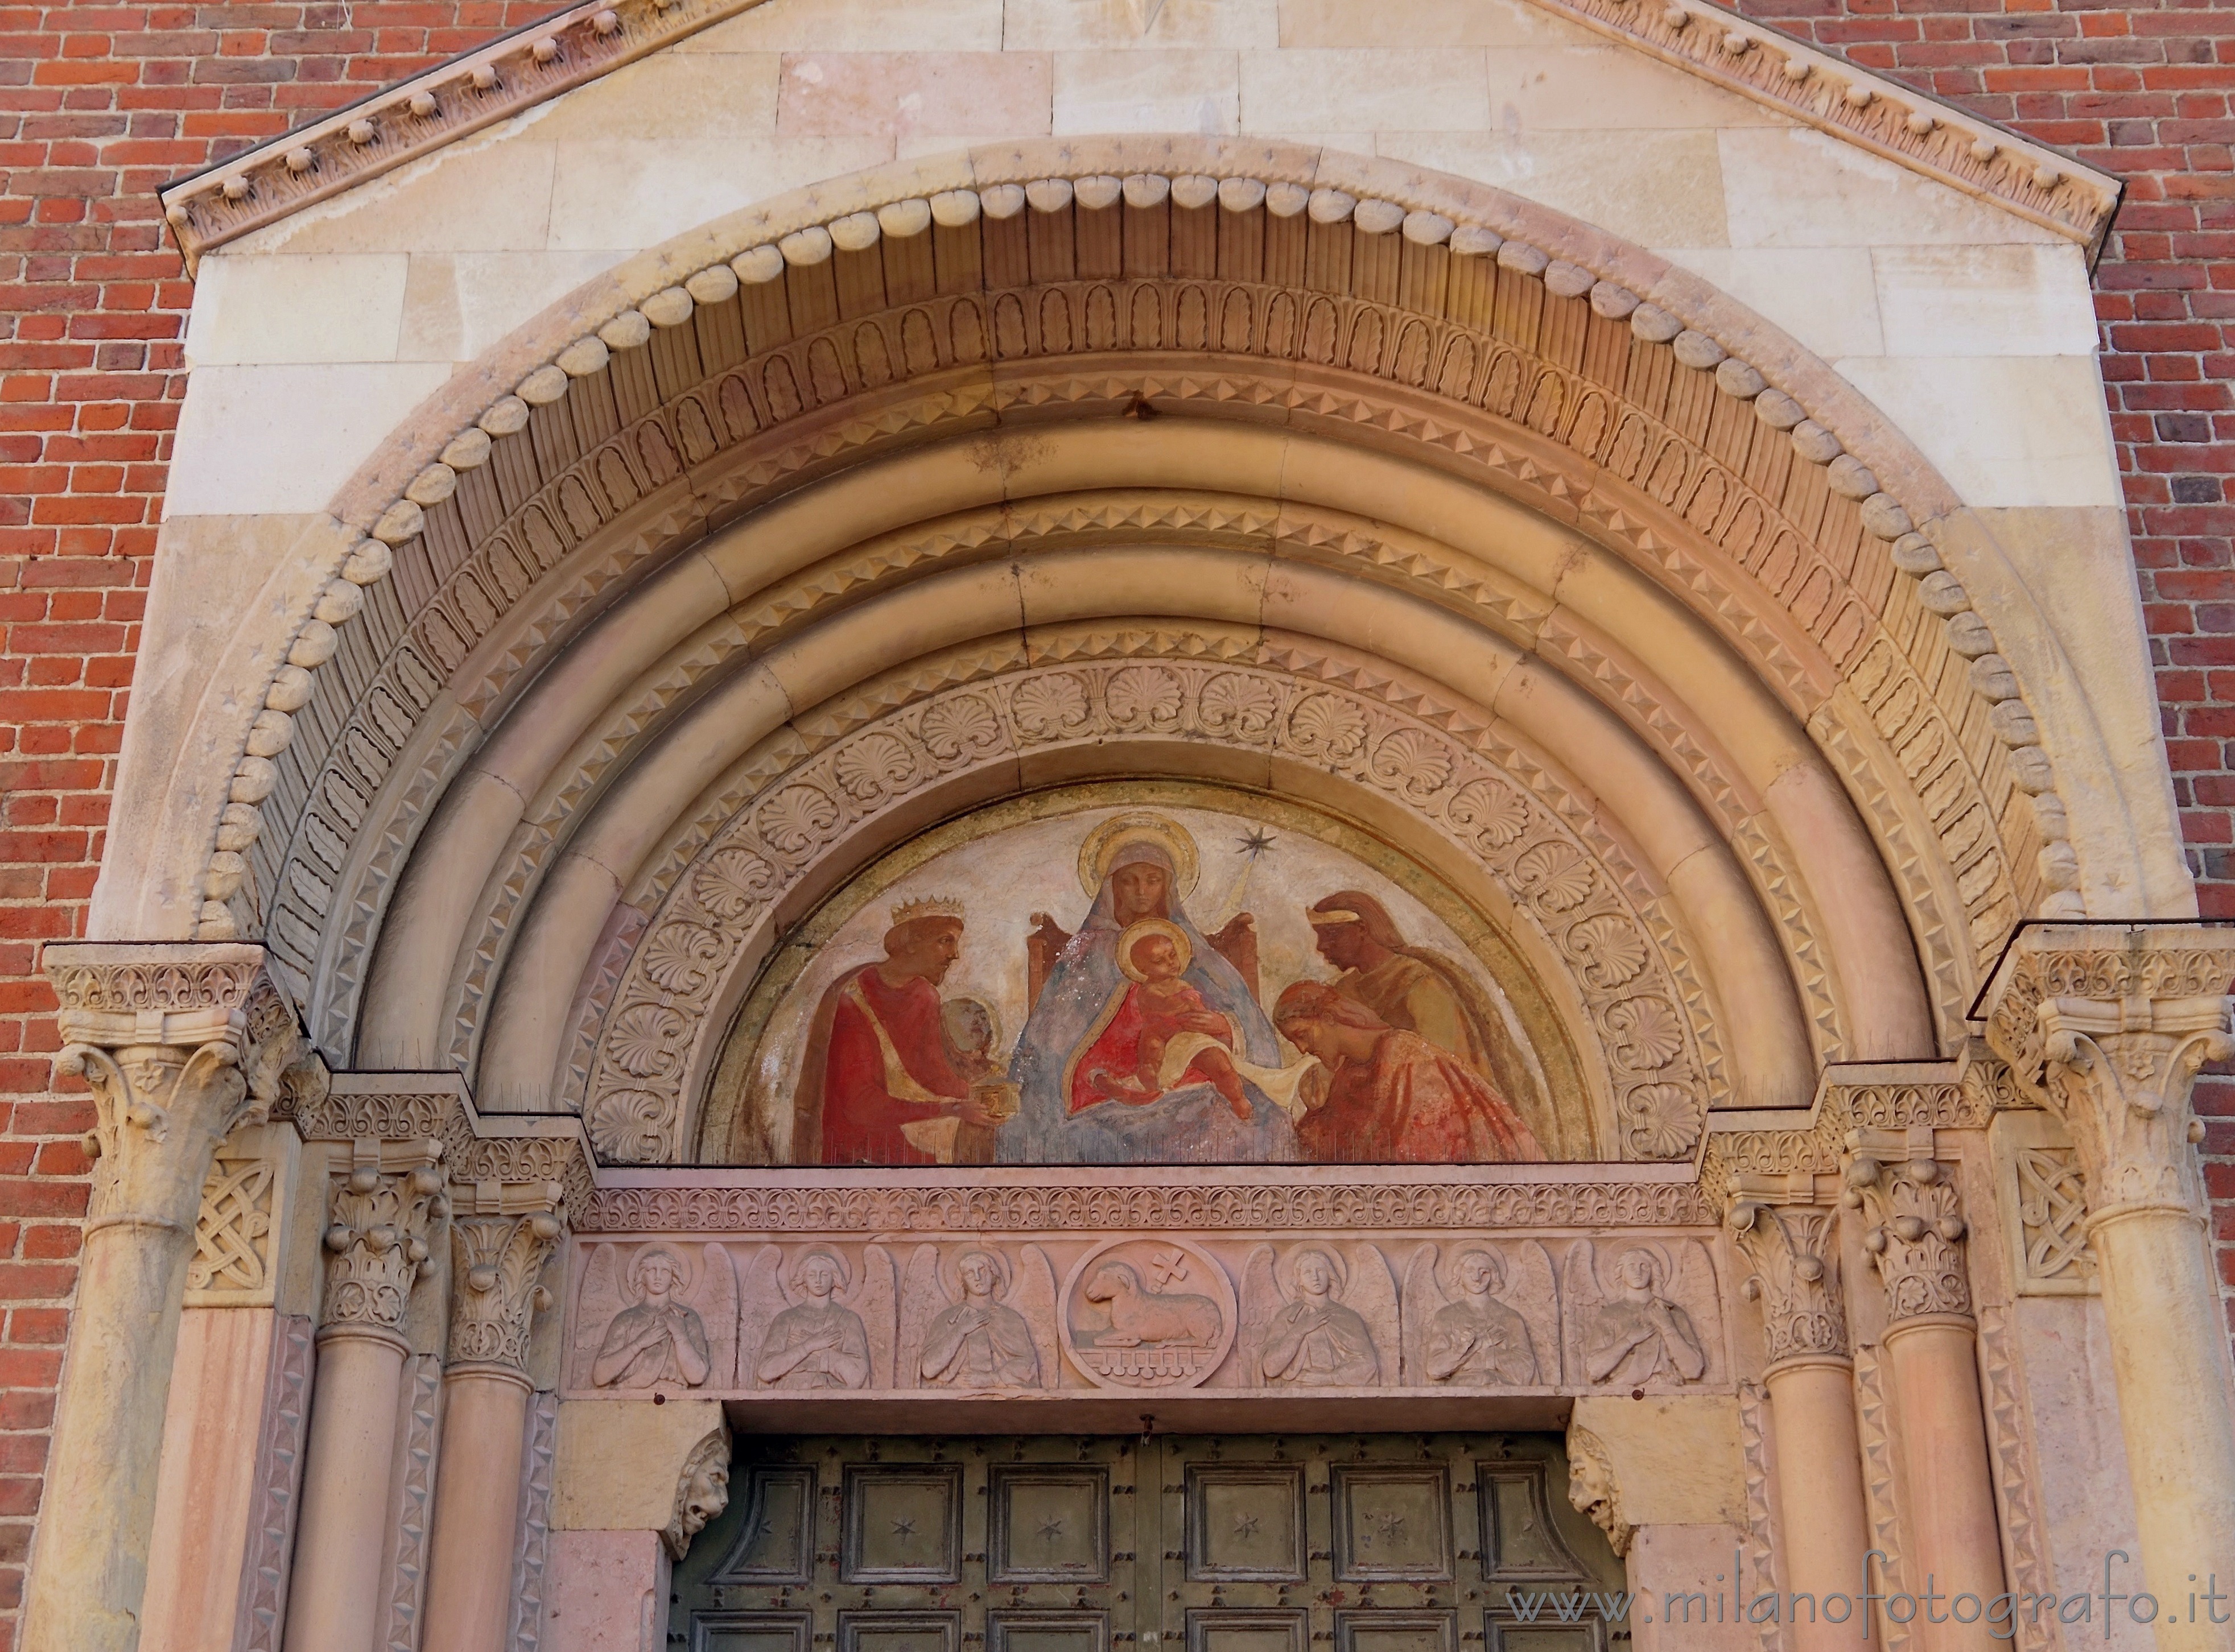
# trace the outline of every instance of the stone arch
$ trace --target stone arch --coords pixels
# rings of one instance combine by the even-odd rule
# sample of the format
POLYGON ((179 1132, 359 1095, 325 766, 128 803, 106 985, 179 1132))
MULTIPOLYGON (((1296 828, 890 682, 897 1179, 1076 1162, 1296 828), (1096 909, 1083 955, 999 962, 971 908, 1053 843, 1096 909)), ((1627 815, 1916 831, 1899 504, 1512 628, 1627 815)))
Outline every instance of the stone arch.
MULTIPOLYGON (((483 1007, 508 967, 512 911, 553 901, 540 867, 553 859, 602 874, 613 909, 635 871, 567 857, 577 823, 660 755, 718 678, 770 672, 764 656, 1015 538, 1007 519, 1054 501, 1040 540, 1255 539, 1270 565, 1319 560, 1462 626, 1440 664, 1515 650, 1505 693, 1583 705, 1657 764, 1664 787, 1711 828, 1701 857, 1773 939, 1794 1010, 1764 1025, 1812 1059, 1923 1054, 1953 1032, 1981 966, 2019 916, 2079 908, 2052 775, 2016 682, 1927 532, 1956 503, 1928 467, 1801 351, 1733 306, 1591 230, 1477 187, 1313 152, 1173 141, 1137 146, 1150 173, 1061 176, 1061 146, 972 160, 973 189, 875 174, 742 214, 646 258, 506 347, 372 462, 339 513, 371 524, 291 644, 251 731, 204 875, 204 935, 261 931, 329 1050, 381 1065, 480 1059, 483 1007), (449 978, 434 1037, 399 1035, 360 999, 375 950, 449 978), (462 901, 472 911, 448 959, 381 934, 397 915, 462 901), (1168 481, 1131 522, 1070 496, 1139 490, 1168 481), (444 855, 473 840, 463 873, 414 854, 423 827, 444 855), (564 704, 575 717, 546 724, 526 709, 564 704)), ((849 685, 776 685, 788 720, 849 685)), ((900 668, 911 655, 892 637, 861 665, 900 668)), ((1369 675, 1411 662, 1363 638, 1369 675)), ((1726 1098, 1798 1101, 1787 1078, 1726 1098)), ((598 980, 546 986, 594 1006, 598 980)), ((1175 617, 1278 623, 1266 613, 1175 617)))

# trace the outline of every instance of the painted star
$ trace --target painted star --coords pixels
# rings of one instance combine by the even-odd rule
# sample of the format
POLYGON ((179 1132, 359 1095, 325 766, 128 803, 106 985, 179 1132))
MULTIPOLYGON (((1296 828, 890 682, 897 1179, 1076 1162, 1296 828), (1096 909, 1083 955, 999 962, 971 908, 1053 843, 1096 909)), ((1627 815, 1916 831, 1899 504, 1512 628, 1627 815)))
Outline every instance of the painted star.
POLYGON ((912 1537, 915 1531, 915 1524, 910 1518, 893 1521, 892 1527, 895 1535, 905 1540, 912 1537))
POLYGON ((1235 1534, 1239 1537, 1247 1537, 1255 1535, 1259 1528, 1259 1517, 1251 1514, 1236 1516, 1235 1522, 1235 1534))
POLYGON ((1042 1523, 1039 1529, 1045 1541, 1052 1542, 1064 1534, 1064 1523, 1060 1518, 1052 1518, 1042 1523))
POLYGON ((1253 860, 1275 846, 1277 840, 1262 827, 1256 827, 1236 840, 1238 852, 1250 856, 1253 860))

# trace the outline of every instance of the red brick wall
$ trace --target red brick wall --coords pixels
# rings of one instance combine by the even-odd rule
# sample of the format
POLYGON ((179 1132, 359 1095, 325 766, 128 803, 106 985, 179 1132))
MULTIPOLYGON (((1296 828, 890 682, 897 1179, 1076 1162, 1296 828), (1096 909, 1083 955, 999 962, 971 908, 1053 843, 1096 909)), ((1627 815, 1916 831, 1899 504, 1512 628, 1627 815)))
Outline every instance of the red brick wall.
MULTIPOLYGON (((0 6, 0 1652, 10 1652, 23 1551, 36 1505, 84 1189, 77 1137, 90 1121, 82 1098, 51 1094, 52 1000, 33 966, 37 941, 79 933, 98 858, 176 407, 185 390, 180 345, 189 290, 151 194, 158 185, 552 9, 507 0, 368 0, 354 4, 0 6)), ((2235 917, 2235 505, 2226 491, 2235 457, 2227 318, 2235 312, 2234 10, 2199 4, 2055 9, 2041 0, 1745 0, 1743 10, 2025 132, 2129 180, 2128 200, 2097 276, 2108 388, 2189 850, 2208 913, 2235 917)), ((2208 1085, 2224 1271, 2235 1286, 2235 1084, 2208 1085)))

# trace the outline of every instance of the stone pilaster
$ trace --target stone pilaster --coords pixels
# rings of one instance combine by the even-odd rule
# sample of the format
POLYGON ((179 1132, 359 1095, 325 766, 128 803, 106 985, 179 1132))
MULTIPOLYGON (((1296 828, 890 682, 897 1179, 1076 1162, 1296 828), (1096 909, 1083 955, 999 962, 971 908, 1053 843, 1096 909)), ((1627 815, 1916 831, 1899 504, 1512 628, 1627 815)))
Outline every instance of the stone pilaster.
MULTIPOLYGON (((1864 1591, 1871 1545, 1853 1389, 1853 1363, 1840 1276, 1837 1177, 1800 1170, 1786 1175, 1739 1173, 1729 1177, 1727 1223, 1734 1246, 1752 1272, 1740 1289, 1760 1307, 1767 1362, 1764 1377, 1775 1435, 1783 1587, 1800 1594, 1857 1596, 1864 1591)), ((1877 1639, 1866 1621, 1842 1624, 1796 1622, 1791 1632, 1799 1652, 1872 1647, 1877 1639)))
POLYGON ((123 1652, 136 1642, 146 1583, 167 1392, 201 1196, 217 1148, 252 1105, 240 1066, 247 1037, 246 1007, 262 965, 262 948, 250 945, 51 944, 43 960, 60 1000, 60 1072, 86 1078, 98 1118, 86 1145, 95 1159, 69 1351, 63 1372, 56 1429, 21 1644, 38 1652, 123 1652))
POLYGON ((562 1189, 559 1181, 454 1181, 453 1279, 444 1426, 437 1477, 423 1652, 501 1652, 508 1624, 526 1420, 532 1387, 526 1364, 534 1314, 552 1301, 541 1275, 566 1234, 562 1189))
POLYGON ((2190 924, 2030 927, 2015 938, 1989 987, 1988 1041, 2068 1131, 2087 1184, 2087 1229, 2096 1255, 2148 1588, 2160 1604, 2153 1633, 2164 1652, 2199 1652, 2223 1645, 2225 1627, 2188 1608, 2191 1590, 2235 1593, 2235 1405, 2231 1405, 2224 1318, 2205 1237, 2201 1178, 2193 1144, 2202 1134, 2190 1102, 2198 1068, 2230 1055, 2228 982, 2235 974, 2235 933, 2190 924))

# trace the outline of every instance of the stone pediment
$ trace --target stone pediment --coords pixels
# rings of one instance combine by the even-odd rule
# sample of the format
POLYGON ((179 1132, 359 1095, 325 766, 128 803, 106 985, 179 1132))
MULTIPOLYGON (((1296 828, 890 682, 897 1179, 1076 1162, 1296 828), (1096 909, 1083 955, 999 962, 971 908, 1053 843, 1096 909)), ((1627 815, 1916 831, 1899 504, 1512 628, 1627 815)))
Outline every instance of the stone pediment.
MULTIPOLYGON (((588 0, 250 150, 161 192, 167 217, 192 267, 201 254, 555 99, 761 4, 780 10, 790 0, 588 0)), ((1715 87, 2084 246, 2093 255, 2120 200, 2118 180, 1903 85, 1709 4, 1642 4, 1630 0, 1529 0, 1567 23, 1614 40, 1715 87)), ((1161 8, 1118 8, 1144 36, 1155 27, 1161 8)))

